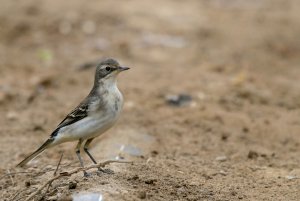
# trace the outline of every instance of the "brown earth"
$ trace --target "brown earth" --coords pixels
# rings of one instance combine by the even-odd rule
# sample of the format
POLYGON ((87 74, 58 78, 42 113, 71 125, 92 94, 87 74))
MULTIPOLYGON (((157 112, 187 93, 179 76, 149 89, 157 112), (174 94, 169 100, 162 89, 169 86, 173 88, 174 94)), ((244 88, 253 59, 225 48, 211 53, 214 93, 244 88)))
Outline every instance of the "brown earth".
MULTIPOLYGON (((105 200, 300 200, 300 194, 300 82, 300 39, 300 0, 237 0, 141 1, 137 0, 117 1, 66 1, 52 0, 6 1, 2 0, 0 8, 0 136, 0 200, 24 200, 52 176, 60 157, 64 153, 59 172, 69 171, 79 166, 74 150, 75 143, 67 143, 46 151, 24 169, 18 169, 14 166, 45 141, 55 127, 88 93, 93 82, 94 67, 79 70, 79 66, 110 56, 133 68, 119 76, 119 86, 126 98, 122 116, 115 127, 109 130, 105 138, 95 140, 91 151, 100 162, 120 156, 134 164, 112 164, 108 166, 115 174, 97 174, 95 169, 89 170, 93 176, 84 179, 81 173, 55 180, 50 188, 39 193, 33 200, 67 200, 78 193, 101 193, 105 200), (191 94, 192 101, 181 107, 166 104, 166 95, 191 94)), ((89 159, 84 155, 85 163, 91 165, 89 159)))

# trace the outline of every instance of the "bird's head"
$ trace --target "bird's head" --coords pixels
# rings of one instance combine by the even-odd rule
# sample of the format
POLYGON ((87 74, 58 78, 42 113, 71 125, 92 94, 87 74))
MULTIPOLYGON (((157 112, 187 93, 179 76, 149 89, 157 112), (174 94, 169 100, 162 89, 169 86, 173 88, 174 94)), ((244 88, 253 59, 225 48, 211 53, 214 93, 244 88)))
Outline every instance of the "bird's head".
POLYGON ((112 80, 116 79, 117 75, 121 72, 129 69, 129 67, 122 67, 115 59, 109 58, 104 60, 97 65, 96 70, 95 81, 99 82, 100 81, 108 80, 112 80))

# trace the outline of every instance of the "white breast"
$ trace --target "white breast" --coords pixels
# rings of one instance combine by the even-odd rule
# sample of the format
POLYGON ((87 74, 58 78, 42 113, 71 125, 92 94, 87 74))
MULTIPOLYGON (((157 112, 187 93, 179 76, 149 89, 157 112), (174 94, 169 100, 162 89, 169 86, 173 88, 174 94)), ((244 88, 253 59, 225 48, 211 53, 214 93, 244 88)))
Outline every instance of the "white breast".
POLYGON ((76 140, 83 139, 87 139, 96 137, 100 135, 113 126, 119 116, 122 109, 123 103, 123 97, 121 93, 117 87, 116 83, 110 85, 106 87, 107 93, 101 97, 101 101, 104 105, 104 108, 100 110, 96 110, 97 105, 97 101, 91 105, 92 110, 87 117, 69 126, 62 128, 59 132, 56 138, 56 141, 58 144, 63 142, 76 140))

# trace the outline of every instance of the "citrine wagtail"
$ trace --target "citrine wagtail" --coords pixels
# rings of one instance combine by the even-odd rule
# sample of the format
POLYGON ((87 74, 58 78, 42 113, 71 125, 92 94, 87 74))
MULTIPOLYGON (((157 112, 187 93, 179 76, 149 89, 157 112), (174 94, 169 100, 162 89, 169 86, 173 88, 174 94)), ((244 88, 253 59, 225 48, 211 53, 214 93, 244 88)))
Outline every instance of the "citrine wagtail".
MULTIPOLYGON (((121 72, 130 68, 126 67, 121 67, 116 60, 110 58, 103 61, 97 65, 93 87, 89 94, 73 111, 71 111, 52 133, 47 141, 43 145, 17 165, 17 167, 22 167, 46 149, 65 142, 74 141, 78 141, 76 148, 76 153, 82 167, 84 167, 80 152, 81 145, 83 145, 83 149, 90 158, 95 164, 97 163, 93 156, 90 153, 88 149, 89 145, 95 137, 99 136, 114 125, 120 114, 123 104, 123 97, 117 86, 117 75, 121 72)), ((89 175, 84 170, 84 176, 89 175)))

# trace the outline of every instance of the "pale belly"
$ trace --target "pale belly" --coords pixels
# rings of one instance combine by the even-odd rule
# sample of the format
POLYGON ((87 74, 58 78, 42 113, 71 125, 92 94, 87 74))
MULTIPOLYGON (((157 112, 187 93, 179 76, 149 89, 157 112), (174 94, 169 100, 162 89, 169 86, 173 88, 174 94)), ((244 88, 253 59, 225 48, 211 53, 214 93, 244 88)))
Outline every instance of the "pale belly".
POLYGON ((69 141, 73 141, 81 139, 84 140, 97 137, 113 126, 117 120, 120 114, 122 106, 122 99, 118 99, 118 101, 113 101, 114 104, 110 104, 111 106, 106 108, 105 112, 98 112, 94 114, 92 114, 85 118, 73 124, 60 129, 60 130, 55 138, 54 143, 54 144, 58 144, 69 141))
POLYGON ((106 117, 97 118, 93 117, 88 117, 70 126, 61 129, 56 138, 60 141, 64 142, 65 141, 70 141, 82 139, 87 139, 96 137, 100 135, 113 126, 116 120, 117 119, 113 119, 106 117))

